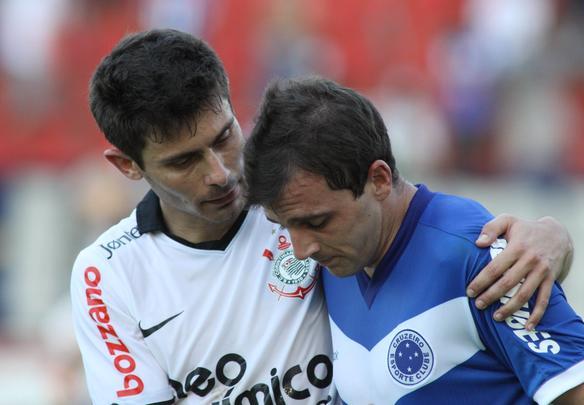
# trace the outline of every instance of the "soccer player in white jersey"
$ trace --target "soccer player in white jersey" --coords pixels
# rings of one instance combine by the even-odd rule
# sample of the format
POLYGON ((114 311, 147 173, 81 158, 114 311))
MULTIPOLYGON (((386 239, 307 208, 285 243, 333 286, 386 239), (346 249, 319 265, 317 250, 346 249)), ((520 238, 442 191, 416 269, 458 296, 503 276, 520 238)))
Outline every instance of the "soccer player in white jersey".
POLYGON ((520 287, 513 288, 492 308, 482 312, 466 295, 467 283, 506 246, 504 238, 488 249, 480 249, 474 243, 483 225, 492 218, 487 210, 472 200, 429 191, 424 185, 414 186, 399 175, 384 122, 373 105, 358 93, 326 79, 308 78, 274 82, 268 88, 254 128, 245 148, 245 175, 248 183, 249 203, 263 205, 268 218, 288 229, 298 260, 314 259, 327 268, 322 274, 333 339, 334 382, 343 401, 350 404, 486 404, 511 405, 539 403, 584 404, 584 322, 568 305, 559 285, 554 287, 549 306, 536 330, 525 328, 535 299, 531 300, 502 323, 492 319, 496 309, 512 297, 520 287))
MULTIPOLYGON (((72 273, 71 292, 76 335, 81 350, 90 396, 95 404, 313 404, 327 404, 336 401, 332 381, 332 355, 329 324, 317 264, 313 259, 296 260, 288 231, 268 221, 260 209, 246 209, 242 176, 244 139, 230 102, 227 77, 218 56, 203 42, 187 34, 172 30, 156 30, 128 36, 99 64, 90 84, 90 107, 98 125, 112 145, 103 155, 125 176, 133 180, 145 179, 152 189, 129 216, 110 228, 79 254, 72 273)), ((565 228, 552 221, 528 222, 506 217, 491 224, 489 229, 513 231, 528 247, 506 255, 499 263, 501 270, 512 267, 503 278, 532 280, 530 289, 562 273, 562 258, 572 252, 565 228), (550 265, 535 266, 524 258, 536 255, 551 257, 550 265)), ((497 279, 499 271, 490 271, 474 282, 477 292, 496 282, 481 295, 487 302, 501 296, 503 282, 497 279)), ((521 306, 521 300, 510 300, 507 310, 521 306)))

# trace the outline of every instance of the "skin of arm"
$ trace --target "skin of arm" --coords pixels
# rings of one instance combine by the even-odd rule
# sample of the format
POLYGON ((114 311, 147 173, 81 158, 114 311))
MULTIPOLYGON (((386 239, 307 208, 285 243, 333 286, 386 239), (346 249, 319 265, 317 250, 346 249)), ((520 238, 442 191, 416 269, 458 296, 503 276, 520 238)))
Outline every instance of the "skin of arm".
POLYGON ((547 307, 554 280, 563 281, 569 272, 573 256, 573 242, 566 228, 552 217, 544 217, 535 221, 525 220, 506 214, 501 214, 486 224, 476 242, 477 246, 485 248, 491 245, 500 235, 504 235, 508 243, 507 248, 485 267, 468 286, 467 293, 468 297, 477 297, 476 304, 479 309, 483 309, 490 305, 523 280, 523 284, 514 296, 493 315, 495 320, 502 321, 522 307, 537 290, 536 303, 526 324, 526 329, 531 330, 538 324, 547 307))
POLYGON ((553 404, 558 405, 577 405, 584 404, 584 384, 580 384, 582 385, 577 386, 566 392, 559 397, 553 401, 553 404))

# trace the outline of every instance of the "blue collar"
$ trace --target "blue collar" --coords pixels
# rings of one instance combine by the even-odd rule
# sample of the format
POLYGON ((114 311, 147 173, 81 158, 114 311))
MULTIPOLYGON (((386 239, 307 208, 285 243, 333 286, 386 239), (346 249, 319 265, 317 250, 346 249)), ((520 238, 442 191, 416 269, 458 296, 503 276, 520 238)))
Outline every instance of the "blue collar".
POLYGON ((395 237, 391 245, 380 262, 371 278, 363 271, 356 274, 357 279, 361 292, 366 303, 370 308, 380 288, 390 276, 394 268, 408 244, 425 209, 435 194, 428 189, 424 184, 415 185, 418 189, 411 201, 405 216, 395 237))

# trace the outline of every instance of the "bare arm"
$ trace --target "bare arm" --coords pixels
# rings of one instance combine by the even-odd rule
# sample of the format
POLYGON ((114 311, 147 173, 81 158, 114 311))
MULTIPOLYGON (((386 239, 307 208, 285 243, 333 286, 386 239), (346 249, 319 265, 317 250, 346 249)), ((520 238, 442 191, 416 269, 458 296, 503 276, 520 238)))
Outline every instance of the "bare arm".
POLYGON ((538 289, 536 303, 526 324, 526 329, 530 330, 538 324, 547 307, 554 280, 562 281, 568 273, 572 262, 573 252, 573 243, 567 229, 552 217, 543 217, 536 221, 523 220, 503 213, 485 225, 477 242, 478 247, 487 247, 497 239, 497 237, 504 234, 508 242, 507 248, 487 265, 468 286, 467 294, 471 297, 477 297, 476 304, 479 309, 483 309, 497 300, 523 280, 523 284, 514 296, 493 315, 496 321, 504 320, 522 307, 538 289))
POLYGON ((580 384, 582 385, 577 386, 566 392, 559 397, 553 401, 553 404, 560 405, 580 405, 584 404, 584 384, 580 384))

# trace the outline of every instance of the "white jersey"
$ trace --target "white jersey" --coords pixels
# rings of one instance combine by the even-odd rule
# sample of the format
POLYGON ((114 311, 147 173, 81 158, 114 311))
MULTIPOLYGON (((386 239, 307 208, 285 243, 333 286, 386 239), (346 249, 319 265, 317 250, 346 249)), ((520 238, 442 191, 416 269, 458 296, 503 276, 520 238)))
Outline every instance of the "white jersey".
POLYGON ((266 220, 262 211, 257 209, 244 212, 223 240, 193 245, 166 234, 157 198, 151 191, 131 215, 107 231, 79 254, 72 273, 71 294, 76 335, 82 354, 90 396, 95 404, 313 404, 333 403, 331 349, 329 323, 316 263, 311 260, 299 261, 294 257, 288 233, 266 220))

